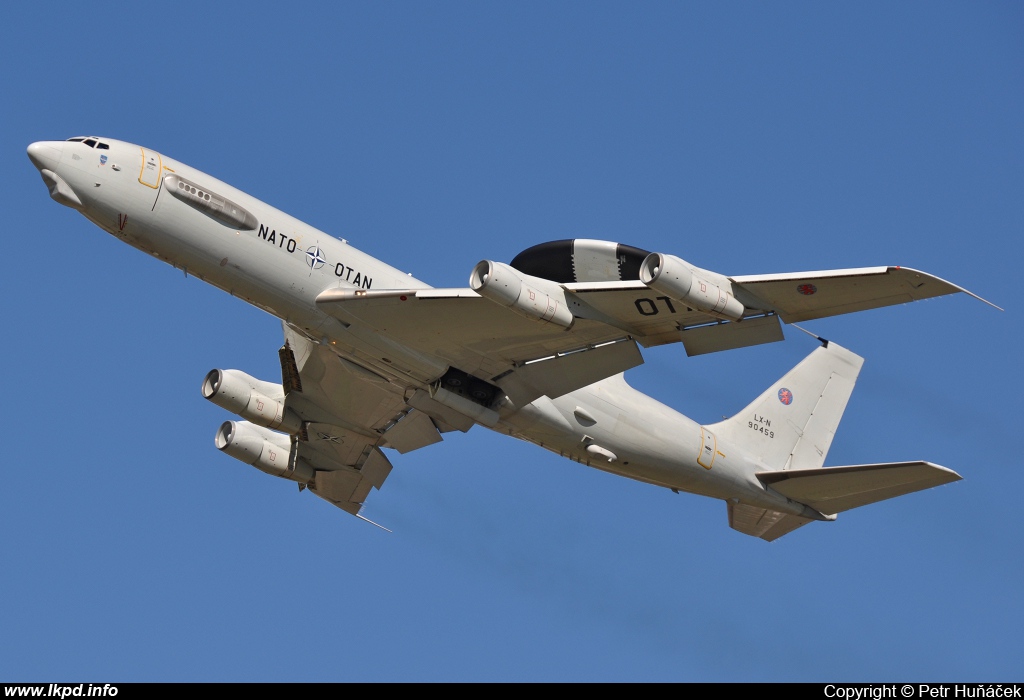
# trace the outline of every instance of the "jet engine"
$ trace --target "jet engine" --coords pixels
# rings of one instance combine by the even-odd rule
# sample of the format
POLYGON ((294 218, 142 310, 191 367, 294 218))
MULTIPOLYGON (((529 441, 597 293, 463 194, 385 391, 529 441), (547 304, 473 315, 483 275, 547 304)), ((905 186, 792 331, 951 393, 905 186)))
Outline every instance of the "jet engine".
POLYGON ((523 274, 506 264, 485 260, 477 264, 471 274, 469 283, 471 288, 483 297, 507 307, 526 318, 543 322, 549 322, 565 328, 571 327, 575 319, 568 305, 564 290, 557 283, 523 274))
POLYGON ((314 479, 314 471, 311 466, 293 456, 291 441, 289 437, 246 421, 226 421, 220 426, 215 437, 215 444, 218 449, 227 454, 266 473, 302 483, 308 483, 314 479))
POLYGON ((736 321, 742 320, 746 308, 727 291, 707 279, 706 271, 691 265, 678 257, 653 252, 645 258, 640 268, 640 280, 650 288, 690 307, 718 317, 736 321))
POLYGON ((301 421, 296 415, 285 408, 283 401, 283 389, 281 385, 260 381, 239 370, 224 370, 214 369, 207 374, 202 385, 202 395, 215 404, 252 422, 273 429, 281 429, 293 434, 299 433, 301 429, 301 421))

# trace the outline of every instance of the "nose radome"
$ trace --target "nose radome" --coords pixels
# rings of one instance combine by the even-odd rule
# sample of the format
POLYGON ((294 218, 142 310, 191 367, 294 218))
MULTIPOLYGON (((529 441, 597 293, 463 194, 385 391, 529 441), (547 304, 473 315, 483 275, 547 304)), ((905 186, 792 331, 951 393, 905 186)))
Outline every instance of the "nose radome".
POLYGON ((41 141, 30 144, 27 149, 28 156, 37 169, 44 169, 55 170, 61 158, 64 142, 60 141, 41 141))

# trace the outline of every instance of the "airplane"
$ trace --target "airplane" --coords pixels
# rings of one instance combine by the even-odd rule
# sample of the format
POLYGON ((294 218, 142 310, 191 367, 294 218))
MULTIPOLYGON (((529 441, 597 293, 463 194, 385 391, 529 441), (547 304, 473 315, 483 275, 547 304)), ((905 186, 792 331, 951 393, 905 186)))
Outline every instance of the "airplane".
POLYGON ((481 427, 532 443, 578 463, 657 486, 723 500, 732 529, 770 542, 814 521, 834 521, 839 512, 959 480, 956 471, 925 461, 823 467, 864 360, 858 354, 825 339, 809 355, 733 417, 703 426, 628 385, 623 373, 643 363, 641 349, 679 342, 689 357, 784 340, 782 325, 958 293, 981 297, 926 272, 893 266, 728 277, 676 257, 610 241, 573 238, 530 246, 507 263, 484 259, 471 270, 468 288, 435 288, 202 172, 151 149, 108 138, 87 136, 29 144, 27 153, 55 201, 76 211, 116 238, 278 317, 283 329, 280 382, 259 380, 238 369, 212 369, 201 382, 202 396, 242 419, 225 421, 215 433, 215 446, 227 455, 288 481, 361 519, 366 498, 383 485, 393 467, 387 451, 403 454, 441 442, 445 434, 481 427))

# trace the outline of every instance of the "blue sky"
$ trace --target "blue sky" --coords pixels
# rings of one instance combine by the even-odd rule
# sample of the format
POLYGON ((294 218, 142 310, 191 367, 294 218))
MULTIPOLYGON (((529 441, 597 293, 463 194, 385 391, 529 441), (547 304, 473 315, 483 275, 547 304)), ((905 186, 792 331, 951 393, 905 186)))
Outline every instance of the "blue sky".
MULTIPOLYGON (((1 201, 8 221, 0 299, 6 333, 5 475, 0 493, 0 681, 1020 681, 1024 616, 1019 285, 1024 217, 1024 9, 1017 3, 206 3, 64 4, 19 3, 4 10, 1 201), (964 294, 804 324, 867 359, 826 465, 925 459, 958 470, 961 482, 842 514, 836 523, 814 523, 771 544, 731 531, 723 503, 609 476, 479 428, 395 460, 395 470, 366 513, 395 530, 390 535, 215 451, 213 433, 228 415, 199 396, 202 377, 212 367, 235 367, 269 380, 279 376, 277 320, 124 245, 50 198, 24 151, 29 142, 94 133, 145 145, 216 176, 436 286, 464 286, 476 261, 502 260, 546 239, 601 238, 674 255, 730 275, 896 264, 929 271, 1007 308, 1002 314, 964 294)), ((814 348, 814 340, 788 327, 784 343, 688 359, 678 345, 649 351, 628 381, 700 422, 736 412, 814 348)))

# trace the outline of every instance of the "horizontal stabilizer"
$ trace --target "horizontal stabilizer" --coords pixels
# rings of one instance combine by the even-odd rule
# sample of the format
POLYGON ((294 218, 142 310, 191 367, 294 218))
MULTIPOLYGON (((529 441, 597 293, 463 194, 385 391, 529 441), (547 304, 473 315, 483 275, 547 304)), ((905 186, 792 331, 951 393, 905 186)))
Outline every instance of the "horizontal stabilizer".
POLYGON ((742 533, 763 539, 767 541, 772 541, 814 520, 799 516, 766 509, 745 504, 727 501, 729 521, 730 527, 742 533))
POLYGON ((761 472, 756 474, 759 480, 784 496, 804 504, 824 514, 829 515, 895 497, 956 481, 962 478, 955 471, 927 462, 909 462, 761 472))

